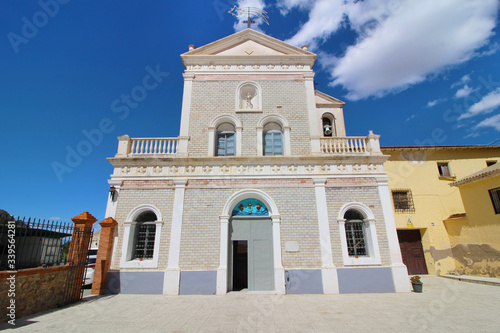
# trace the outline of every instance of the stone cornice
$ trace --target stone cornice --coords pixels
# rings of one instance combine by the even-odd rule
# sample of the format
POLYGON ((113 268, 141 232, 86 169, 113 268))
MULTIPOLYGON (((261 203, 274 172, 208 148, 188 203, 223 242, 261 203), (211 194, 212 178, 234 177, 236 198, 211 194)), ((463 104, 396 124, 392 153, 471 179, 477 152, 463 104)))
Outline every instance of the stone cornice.
POLYGON ((127 164, 115 167, 112 179, 135 179, 146 178, 150 179, 170 177, 205 178, 220 177, 243 178, 274 178, 281 177, 285 178, 306 177, 320 177, 337 176, 342 175, 348 177, 361 177, 365 176, 372 177, 386 177, 383 167, 382 161, 348 162, 333 163, 329 160, 322 163, 314 163, 295 161, 290 161, 290 163, 254 163, 250 164, 226 163, 178 163, 167 165, 153 165, 146 163, 138 165, 127 164))

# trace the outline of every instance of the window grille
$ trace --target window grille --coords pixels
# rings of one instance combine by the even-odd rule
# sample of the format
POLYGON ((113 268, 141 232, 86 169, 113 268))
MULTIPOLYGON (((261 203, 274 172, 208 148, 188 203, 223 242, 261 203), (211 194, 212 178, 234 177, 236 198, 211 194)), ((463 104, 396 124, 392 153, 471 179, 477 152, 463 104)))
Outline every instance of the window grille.
POLYGON ((442 163, 437 163, 439 174, 442 177, 451 177, 451 173, 450 171, 449 164, 448 162, 444 162, 442 163))
POLYGON ((348 251, 348 255, 352 257, 364 256, 368 255, 365 238, 365 228, 363 220, 363 216, 358 212, 354 210, 348 210, 344 216, 346 220, 345 226, 347 245, 348 251))
POLYGON ((500 214, 500 188, 497 188, 489 190, 490 198, 491 198, 495 213, 496 214, 500 214))
POLYGON ((152 222, 144 222, 137 225, 137 234, 135 251, 133 259, 153 259, 154 247, 155 235, 156 225, 152 222))
POLYGON ((415 211, 411 190, 407 189, 397 189, 392 191, 393 200, 395 212, 400 213, 414 213, 415 211))

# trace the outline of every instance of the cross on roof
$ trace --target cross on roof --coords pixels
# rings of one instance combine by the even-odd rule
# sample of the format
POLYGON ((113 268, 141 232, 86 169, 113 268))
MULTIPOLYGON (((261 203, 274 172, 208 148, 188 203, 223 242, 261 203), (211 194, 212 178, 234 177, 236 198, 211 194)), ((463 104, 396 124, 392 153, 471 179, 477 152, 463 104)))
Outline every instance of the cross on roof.
POLYGON ((236 17, 243 15, 247 15, 247 20, 243 21, 243 23, 247 23, 247 28, 251 28, 251 24, 256 24, 256 21, 251 19, 256 17, 262 19, 265 23, 269 25, 267 12, 259 8, 253 7, 239 7, 235 6, 227 13, 229 13, 236 17))

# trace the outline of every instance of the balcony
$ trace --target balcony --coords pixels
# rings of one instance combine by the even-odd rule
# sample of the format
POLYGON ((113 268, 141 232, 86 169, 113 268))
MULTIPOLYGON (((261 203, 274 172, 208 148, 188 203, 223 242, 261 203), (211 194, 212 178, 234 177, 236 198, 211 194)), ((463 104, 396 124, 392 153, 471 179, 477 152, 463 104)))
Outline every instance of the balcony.
MULTIPOLYGON (((179 147, 179 138, 130 138, 127 134, 118 138, 119 140, 118 151, 115 157, 186 157, 187 153, 181 154, 179 147)), ((315 153, 317 150, 313 151, 313 155, 382 155, 379 142, 379 135, 374 135, 371 130, 368 136, 364 137, 326 137, 319 138, 319 152, 315 153)))
POLYGON ((131 138, 127 135, 125 135, 118 137, 119 142, 118 149, 116 156, 117 157, 151 156, 175 156, 178 148, 178 138, 131 138))
POLYGON ((320 138, 320 148, 322 153, 327 154, 364 154, 368 153, 367 144, 367 137, 332 137, 330 138, 320 138))

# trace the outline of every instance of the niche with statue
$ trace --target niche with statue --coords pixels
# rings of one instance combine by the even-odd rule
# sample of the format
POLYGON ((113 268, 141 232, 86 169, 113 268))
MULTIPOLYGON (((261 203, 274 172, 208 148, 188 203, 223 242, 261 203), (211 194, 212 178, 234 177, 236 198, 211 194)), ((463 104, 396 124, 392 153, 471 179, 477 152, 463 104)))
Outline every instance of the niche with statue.
POLYGON ((237 108, 239 112, 261 112, 262 110, 260 87, 253 83, 245 83, 240 85, 238 90, 237 99, 237 108))

